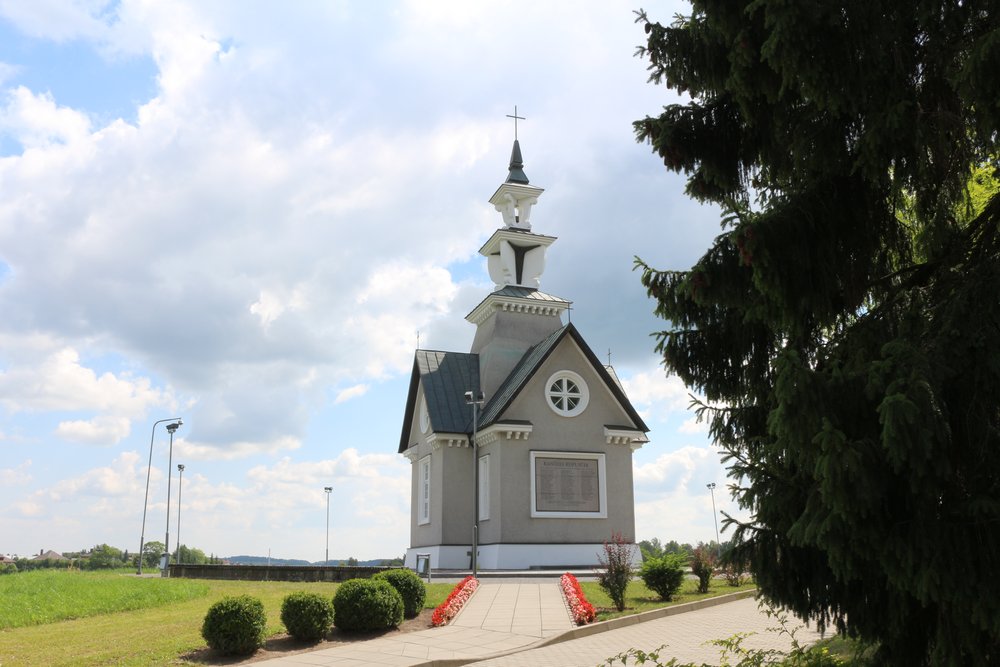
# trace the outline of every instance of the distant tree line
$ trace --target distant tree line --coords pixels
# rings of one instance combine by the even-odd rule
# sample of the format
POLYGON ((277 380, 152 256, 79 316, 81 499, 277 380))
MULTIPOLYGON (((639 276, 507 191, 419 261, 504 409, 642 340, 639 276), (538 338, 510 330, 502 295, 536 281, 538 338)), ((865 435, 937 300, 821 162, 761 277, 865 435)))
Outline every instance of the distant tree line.
MULTIPOLYGON (((99 544, 90 549, 77 552, 65 552, 62 559, 53 558, 39 559, 23 557, 15 558, 13 563, 0 564, 0 575, 42 569, 108 570, 138 568, 140 555, 105 544, 99 544)), ((171 563, 198 564, 218 564, 222 560, 213 554, 207 556, 201 549, 180 545, 171 556, 171 563)), ((143 568, 157 568, 165 548, 163 542, 154 541, 143 544, 142 555, 143 568)))
POLYGON ((673 540, 663 543, 656 537, 638 542, 639 548, 644 560, 657 559, 669 554, 685 555, 689 557, 693 554, 697 548, 701 548, 713 554, 724 555, 731 549, 731 541, 725 541, 720 544, 713 540, 708 542, 699 542, 696 546, 689 543, 679 543, 673 540))

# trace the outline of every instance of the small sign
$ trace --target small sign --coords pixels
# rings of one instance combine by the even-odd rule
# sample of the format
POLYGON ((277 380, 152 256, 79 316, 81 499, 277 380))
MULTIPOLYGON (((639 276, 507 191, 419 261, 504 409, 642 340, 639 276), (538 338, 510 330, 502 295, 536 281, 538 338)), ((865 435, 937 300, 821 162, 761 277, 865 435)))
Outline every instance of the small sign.
POLYGON ((431 555, 428 553, 418 553, 416 556, 416 571, 418 575, 426 576, 428 582, 430 582, 431 576, 431 555))

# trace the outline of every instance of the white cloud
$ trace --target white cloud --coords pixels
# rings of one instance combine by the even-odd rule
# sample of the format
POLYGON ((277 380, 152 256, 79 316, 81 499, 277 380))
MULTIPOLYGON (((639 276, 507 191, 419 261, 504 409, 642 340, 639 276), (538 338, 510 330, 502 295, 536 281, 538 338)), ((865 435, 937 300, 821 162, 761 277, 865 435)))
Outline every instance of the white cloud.
POLYGON ((18 74, 22 70, 19 66, 0 61, 0 86, 4 85, 9 80, 18 74))
POLYGON ((697 416, 693 416, 684 421, 678 429, 678 432, 684 434, 707 434, 709 431, 709 425, 707 420, 699 420, 697 416))
POLYGON ((0 132, 9 133, 26 148, 40 148, 86 141, 91 125, 86 115, 70 108, 58 106, 49 93, 36 95, 23 86, 19 86, 8 94, 7 104, 0 110, 0 132))
POLYGON ((56 430, 57 435, 70 441, 84 442, 91 444, 116 444, 130 434, 131 426, 130 420, 122 417, 101 416, 90 420, 77 420, 60 422, 56 430))
POLYGON ((622 383, 631 401, 642 413, 651 414, 662 419, 669 413, 686 412, 689 408, 692 393, 676 375, 668 375, 661 369, 637 373, 622 379, 622 383))
POLYGON ((32 463, 30 459, 13 468, 0 468, 0 486, 11 487, 25 485, 32 481, 32 476, 30 470, 32 463))
MULTIPOLYGON (((148 378, 133 378, 126 374, 119 376, 107 371, 98 376, 94 370, 83 365, 76 349, 69 347, 47 350, 40 356, 32 353, 38 351, 38 340, 27 339, 21 349, 27 357, 9 365, 7 370, 0 372, 0 402, 12 411, 31 410, 98 410, 126 417, 142 416, 152 406, 169 406, 173 401, 168 392, 153 388, 148 378)), ((8 347, 7 354, 13 352, 8 347)), ((120 422, 117 429, 121 431, 120 422)))
POLYGON ((222 446, 185 439, 176 439, 174 444, 179 456, 189 460, 206 461, 231 461, 248 458, 263 454, 277 454, 283 452, 295 450, 301 447, 301 440, 286 435, 268 440, 241 441, 229 442, 222 446))
POLYGON ((47 496, 53 500, 71 500, 80 496, 88 496, 120 498, 134 496, 138 493, 140 476, 138 472, 139 455, 134 452, 124 452, 112 461, 111 465, 91 469, 76 477, 59 482, 48 490, 47 496))
POLYGON ((719 455, 708 446, 686 446, 659 456, 654 462, 646 464, 635 464, 634 469, 634 479, 637 490, 649 488, 664 491, 686 490, 689 483, 693 480, 698 484, 698 475, 706 477, 706 483, 715 479, 720 468, 719 455))
POLYGON ((721 532, 722 528, 722 511, 742 519, 745 515, 731 499, 728 487, 729 482, 718 452, 708 446, 697 447, 688 446, 665 454, 648 464, 635 464, 634 469, 636 500, 636 524, 637 540, 659 537, 662 541, 675 540, 694 544, 700 541, 708 541, 715 538, 712 510, 712 495, 706 485, 711 482, 717 483, 714 496, 721 532))
POLYGON ((107 26, 95 17, 110 4, 103 1, 80 1, 66 2, 59 0, 35 0, 31 2, 20 2, 16 0, 3 0, 0 4, 0 14, 26 34, 59 42, 79 38, 94 38, 103 34, 107 26))
POLYGON ((337 395, 334 401, 335 404, 339 404, 364 395, 369 391, 369 385, 365 384, 358 384, 340 391, 337 395))

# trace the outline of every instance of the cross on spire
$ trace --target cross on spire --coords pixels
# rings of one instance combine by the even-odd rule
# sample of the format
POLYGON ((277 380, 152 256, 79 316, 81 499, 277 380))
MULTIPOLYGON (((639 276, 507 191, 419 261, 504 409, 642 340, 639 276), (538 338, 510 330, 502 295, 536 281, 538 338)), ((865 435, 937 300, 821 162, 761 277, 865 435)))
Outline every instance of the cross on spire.
POLYGON ((517 107, 515 104, 514 111, 514 115, 507 114, 506 117, 514 119, 515 141, 518 139, 517 128, 517 121, 527 119, 517 115, 517 107))

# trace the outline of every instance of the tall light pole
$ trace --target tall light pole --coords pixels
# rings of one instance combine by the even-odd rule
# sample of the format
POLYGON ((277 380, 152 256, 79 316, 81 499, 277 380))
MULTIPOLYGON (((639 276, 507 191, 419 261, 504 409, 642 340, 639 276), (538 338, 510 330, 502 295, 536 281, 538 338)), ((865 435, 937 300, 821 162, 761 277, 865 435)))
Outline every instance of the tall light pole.
POLYGON ((153 445, 156 426, 160 423, 174 421, 178 426, 183 423, 180 417, 160 420, 154 422, 151 433, 149 459, 147 469, 147 475, 144 504, 139 553, 138 569, 137 574, 142 575, 143 548, 144 544, 144 533, 147 509, 153 445))
POLYGON ((170 500, 171 491, 172 471, 172 446, 174 434, 181 424, 179 423, 168 424, 166 427, 170 436, 170 441, 168 459, 168 485, 167 506, 165 539, 165 547, 163 576, 167 576, 170 559, 169 548, 170 500))
POLYGON ((484 394, 480 391, 467 391, 464 395, 467 404, 472 405, 473 416, 472 421, 473 432, 472 437, 472 453, 474 473, 474 500, 473 507, 474 517, 471 559, 472 576, 478 578, 478 549, 479 527, 479 473, 477 436, 478 420, 478 407, 484 403, 484 394))
POLYGON ((326 495, 327 502, 326 521, 326 541, 325 564, 328 568, 329 564, 329 518, 330 498, 330 494, 333 487, 327 486, 323 488, 326 495))
POLYGON ((715 523, 715 527, 717 547, 717 558, 721 558, 721 544, 719 540, 719 536, 717 519, 717 515, 714 498, 714 490, 716 487, 716 483, 712 482, 707 484, 707 488, 710 490, 712 498, 713 514, 713 518, 715 523))
POLYGON ((183 472, 185 468, 184 464, 178 464, 177 468, 179 472, 178 510, 177 525, 177 559, 178 563, 182 563, 182 556, 180 551, 181 545, 180 536, 182 497, 182 486, 183 472))

